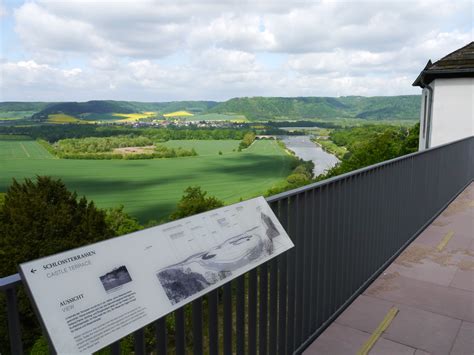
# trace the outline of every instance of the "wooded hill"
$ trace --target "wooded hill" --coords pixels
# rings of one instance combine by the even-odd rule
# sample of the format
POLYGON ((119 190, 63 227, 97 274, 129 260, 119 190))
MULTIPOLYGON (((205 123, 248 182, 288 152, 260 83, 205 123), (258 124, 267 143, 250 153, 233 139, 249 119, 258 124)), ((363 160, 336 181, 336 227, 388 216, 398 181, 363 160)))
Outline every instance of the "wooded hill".
POLYGON ((161 114, 182 110, 197 114, 215 113, 244 115, 248 119, 254 121, 280 119, 310 119, 321 118, 326 119, 349 118, 357 118, 371 120, 417 120, 419 116, 420 104, 420 95, 406 95, 404 96, 390 96, 368 97, 357 96, 333 97, 296 97, 292 98, 278 97, 252 97, 234 98, 224 102, 206 101, 181 101, 148 103, 129 101, 123 101, 97 100, 80 103, 75 102, 49 103, 7 102, 0 103, 0 112, 11 111, 38 111, 32 115, 32 119, 43 120, 47 119, 48 115, 61 113, 80 118, 84 114, 97 113, 101 114, 110 113, 134 113, 152 111, 161 114))

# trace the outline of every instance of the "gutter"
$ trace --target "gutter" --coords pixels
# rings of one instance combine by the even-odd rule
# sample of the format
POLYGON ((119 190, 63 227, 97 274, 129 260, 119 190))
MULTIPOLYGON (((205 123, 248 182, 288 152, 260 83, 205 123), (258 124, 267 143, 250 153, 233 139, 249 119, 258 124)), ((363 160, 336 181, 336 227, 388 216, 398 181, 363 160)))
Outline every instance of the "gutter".
POLYGON ((425 88, 427 89, 429 93, 427 99, 428 99, 427 112, 426 114, 425 112, 426 118, 426 128, 425 149, 426 149, 430 148, 431 138, 432 115, 433 89, 429 84, 425 84, 424 79, 425 78, 421 78, 420 82, 420 86, 424 89, 425 88))

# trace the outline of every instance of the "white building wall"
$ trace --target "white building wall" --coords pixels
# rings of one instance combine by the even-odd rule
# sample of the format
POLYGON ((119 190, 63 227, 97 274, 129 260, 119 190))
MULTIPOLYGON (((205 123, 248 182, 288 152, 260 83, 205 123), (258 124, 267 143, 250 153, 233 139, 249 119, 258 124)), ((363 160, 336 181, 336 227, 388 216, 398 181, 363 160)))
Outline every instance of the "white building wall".
POLYGON ((453 78, 451 79, 436 79, 430 84, 433 88, 434 94, 432 106, 432 114, 430 147, 433 147, 474 135, 474 78, 453 78))

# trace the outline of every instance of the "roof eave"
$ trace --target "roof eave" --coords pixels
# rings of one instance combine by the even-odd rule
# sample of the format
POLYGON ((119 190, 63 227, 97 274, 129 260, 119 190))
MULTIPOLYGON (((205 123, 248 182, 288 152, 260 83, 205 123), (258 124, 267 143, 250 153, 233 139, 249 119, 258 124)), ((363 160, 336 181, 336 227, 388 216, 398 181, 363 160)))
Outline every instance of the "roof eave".
POLYGON ((430 83, 434 80, 438 78, 457 78, 470 77, 474 77, 474 68, 468 68, 464 69, 453 69, 429 70, 424 70, 421 72, 411 86, 419 86, 423 88, 425 85, 430 83))

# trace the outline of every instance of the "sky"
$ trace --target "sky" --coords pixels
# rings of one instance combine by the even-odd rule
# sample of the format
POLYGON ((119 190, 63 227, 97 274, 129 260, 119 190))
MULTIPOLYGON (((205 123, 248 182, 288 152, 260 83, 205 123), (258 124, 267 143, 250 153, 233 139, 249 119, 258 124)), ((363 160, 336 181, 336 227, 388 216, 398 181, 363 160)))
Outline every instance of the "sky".
POLYGON ((0 101, 85 101, 93 99, 148 101, 197 100, 226 100, 233 97, 254 96, 335 96, 358 95, 365 96, 419 94, 422 90, 410 86, 428 60, 436 60, 473 40, 474 1, 425 1, 373 1, 191 0, 154 1, 150 0, 80 0, 32 0, 28 1, 0 0, 0 101))

